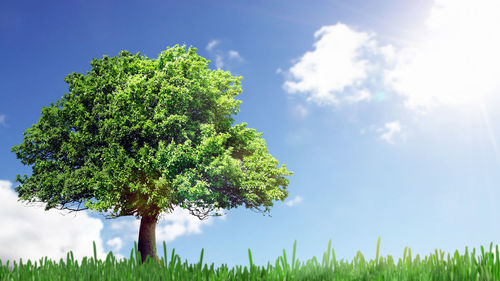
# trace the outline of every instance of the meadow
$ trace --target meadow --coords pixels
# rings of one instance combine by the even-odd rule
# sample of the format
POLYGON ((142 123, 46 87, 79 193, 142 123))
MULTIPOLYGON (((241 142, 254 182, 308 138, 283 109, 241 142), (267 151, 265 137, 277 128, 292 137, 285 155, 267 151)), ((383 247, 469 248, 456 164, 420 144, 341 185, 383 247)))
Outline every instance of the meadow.
POLYGON ((396 281, 415 280, 451 281, 468 280, 500 280, 499 246, 495 246, 496 256, 492 253, 494 243, 490 243, 490 251, 486 252, 481 245, 481 255, 475 258, 475 248, 470 254, 466 246, 464 255, 460 255, 457 249, 453 255, 448 254, 445 260, 445 253, 437 250, 421 260, 418 254, 413 260, 410 249, 405 247, 403 257, 395 263, 390 254, 385 258, 379 257, 380 237, 377 242, 376 259, 367 262, 359 250, 351 262, 341 260, 337 261, 330 240, 326 251, 323 256, 321 263, 314 257, 306 262, 300 262, 296 257, 296 240, 293 246, 291 261, 287 259, 286 250, 272 265, 269 261, 266 267, 253 265, 251 249, 248 250, 249 266, 239 266, 229 269, 226 265, 216 268, 212 265, 203 264, 204 249, 202 248, 199 263, 188 264, 187 259, 183 264, 173 248, 168 261, 165 241, 163 245, 164 257, 161 258, 161 265, 152 262, 148 259, 146 263, 140 264, 141 257, 138 252, 136 242, 128 259, 117 260, 110 251, 105 260, 98 260, 96 254, 96 247, 94 242, 94 257, 89 258, 84 257, 80 264, 74 260, 72 251, 68 253, 65 261, 61 258, 59 262, 52 261, 45 258, 33 263, 29 261, 9 264, 8 260, 4 265, 0 259, 0 280, 75 280, 187 280, 211 281, 234 280, 267 280, 271 281, 300 280, 357 280, 392 280, 396 281))

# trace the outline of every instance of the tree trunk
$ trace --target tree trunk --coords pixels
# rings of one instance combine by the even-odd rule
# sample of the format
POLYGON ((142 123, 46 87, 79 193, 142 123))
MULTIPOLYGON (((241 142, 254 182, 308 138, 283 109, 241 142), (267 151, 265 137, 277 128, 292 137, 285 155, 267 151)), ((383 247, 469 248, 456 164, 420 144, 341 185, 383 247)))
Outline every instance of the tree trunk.
POLYGON ((157 217, 142 217, 141 220, 139 233, 138 244, 138 250, 141 255, 142 262, 144 262, 148 256, 154 261, 159 264, 161 264, 156 251, 156 241, 155 230, 157 222, 157 217))

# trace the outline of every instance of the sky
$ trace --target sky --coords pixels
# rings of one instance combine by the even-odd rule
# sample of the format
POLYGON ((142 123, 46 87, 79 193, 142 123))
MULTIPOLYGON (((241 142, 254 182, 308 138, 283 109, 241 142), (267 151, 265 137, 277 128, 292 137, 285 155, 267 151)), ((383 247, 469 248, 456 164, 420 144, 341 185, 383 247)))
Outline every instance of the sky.
POLYGON ((44 256, 58 260, 71 250, 77 258, 92 256, 92 241, 96 242, 99 259, 111 251, 119 257, 128 257, 138 236, 139 220, 129 216, 110 220, 98 213, 84 212, 43 211, 43 203, 28 206, 17 200, 15 175, 31 175, 31 167, 22 165, 10 148, 23 142, 23 132, 39 120, 42 108, 59 99, 70 90, 63 79, 72 72, 87 73, 91 59, 117 55, 123 49, 155 59, 162 50, 177 44, 196 47, 199 55, 211 60, 210 68, 227 70, 243 78, 240 111, 234 118, 235 124, 244 122, 263 134, 269 153, 292 172, 286 201, 276 201, 268 217, 244 208, 230 209, 224 216, 201 221, 179 207, 158 223, 156 231, 159 257, 163 256, 162 244, 166 241, 168 256, 173 248, 183 261, 198 262, 202 247, 207 264, 248 265, 248 248, 256 265, 274 264, 285 248, 288 254, 297 240, 297 258, 301 261, 322 257, 330 239, 338 260, 351 261, 359 250, 368 259, 375 259, 377 238, 381 237, 380 255, 401 258, 406 246, 422 258, 438 249, 451 254, 485 246, 500 244, 500 153, 499 149, 500 107, 500 32, 500 2, 493 0, 398 0, 240 1, 130 1, 31 1, 2 1, 0 15, 0 260, 37 260, 44 256))

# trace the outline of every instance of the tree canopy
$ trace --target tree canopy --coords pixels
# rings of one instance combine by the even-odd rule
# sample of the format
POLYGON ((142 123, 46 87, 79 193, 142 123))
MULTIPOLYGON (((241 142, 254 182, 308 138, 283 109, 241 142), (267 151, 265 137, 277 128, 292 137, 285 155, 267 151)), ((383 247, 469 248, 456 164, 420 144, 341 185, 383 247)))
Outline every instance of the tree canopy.
POLYGON ((242 91, 239 77, 234 77, 227 71, 209 69, 209 61, 197 54, 195 48, 175 46, 160 53, 156 60, 122 50, 118 56, 91 60, 91 69, 87 74, 73 73, 65 78, 70 91, 55 103, 42 108, 39 121, 24 132, 24 142, 11 148, 23 165, 32 165, 32 176, 16 176, 18 197, 29 202, 46 202, 46 210, 54 208, 75 211, 89 209, 93 211, 109 214, 109 218, 133 215, 137 217, 156 216, 177 206, 187 209, 194 215, 204 220, 212 212, 241 206, 265 213, 269 211, 275 200, 284 200, 288 194, 286 187, 290 181, 284 177, 293 174, 268 153, 262 134, 242 123, 233 126, 234 120, 231 116, 239 112, 240 100, 235 99, 242 91))

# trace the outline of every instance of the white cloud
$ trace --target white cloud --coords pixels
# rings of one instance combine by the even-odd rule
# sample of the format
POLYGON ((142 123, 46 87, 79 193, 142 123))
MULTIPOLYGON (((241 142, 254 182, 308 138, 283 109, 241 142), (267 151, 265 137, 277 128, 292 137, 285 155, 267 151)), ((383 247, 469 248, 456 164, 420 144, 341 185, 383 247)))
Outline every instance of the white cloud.
POLYGON ((385 124, 384 128, 382 128, 378 129, 379 132, 383 132, 380 138, 391 144, 395 144, 395 138, 399 135, 401 134, 401 126, 399 122, 400 121, 394 121, 385 124))
POLYGON ((209 217, 209 218, 203 221, 196 217, 190 214, 188 210, 183 209, 179 207, 176 207, 173 212, 169 214, 159 223, 157 231, 157 237, 159 241, 165 240, 167 242, 173 241, 178 237, 183 235, 198 234, 202 233, 201 229, 202 225, 211 225, 213 222, 213 217, 209 217))
POLYGON ((112 221, 110 225, 110 229, 113 230, 121 230, 129 228, 133 228, 138 230, 140 225, 140 221, 137 219, 132 219, 132 217, 120 217, 118 218, 112 219, 112 221))
POLYGON ((385 61, 386 62, 390 64, 394 63, 397 57, 395 48, 391 45, 387 45, 379 48, 379 50, 383 57, 385 61))
MULTIPOLYGON (((18 260, 22 258, 24 262, 29 259, 34 261, 46 256, 50 259, 57 261, 61 258, 66 259, 66 255, 69 251, 73 252, 75 259, 80 260, 85 256, 93 257, 93 248, 92 241, 96 242, 97 255, 99 259, 104 259, 108 253, 103 248, 103 242, 100 234, 104 223, 99 219, 90 217, 86 210, 69 214, 65 212, 56 210, 44 211, 45 204, 40 202, 38 206, 26 205, 17 201, 18 197, 15 191, 11 188, 12 182, 0 180, 0 259, 4 263, 8 260, 18 260)), ((182 235, 201 234, 203 225, 210 225, 214 222, 212 216, 203 221, 189 214, 187 210, 178 207, 159 222, 156 229, 157 237, 157 242, 164 240, 170 242, 182 235)), ((134 217, 122 217, 111 221, 110 230, 119 233, 120 237, 115 237, 106 241, 106 245, 112 248, 114 257, 121 260, 125 257, 118 253, 123 246, 123 238, 137 241, 140 221, 134 217)), ((225 220, 226 214, 218 218, 225 220)))
POLYGON ((302 197, 298 196, 297 195, 294 199, 290 200, 289 200, 286 202, 285 203, 286 205, 291 207, 301 203, 303 201, 302 197))
POLYGON ((136 241, 138 240, 138 236, 140 225, 140 220, 135 218, 136 217, 128 216, 126 217, 121 217, 113 219, 110 225, 110 229, 116 231, 121 234, 120 235, 120 236, 129 240, 136 241))
MULTIPOLYGON (((197 217, 190 214, 188 210, 183 209, 179 207, 175 207, 173 212, 166 215, 157 223, 156 233, 157 243, 163 241, 170 242, 183 235, 202 234, 202 225, 212 225, 214 218, 210 217, 202 221, 197 217)), ((140 221, 134 217, 129 217, 127 218, 121 218, 115 219, 115 221, 111 223, 111 230, 121 231, 122 235, 124 230, 126 233, 126 237, 129 239, 137 240, 140 225, 140 221)), ((223 220, 227 219, 225 214, 219 218, 223 220)))
POLYGON ((217 56, 216 54, 216 58, 215 62, 216 66, 218 69, 222 69, 224 65, 224 61, 223 56, 218 54, 217 56))
POLYGON ((211 55, 215 57, 215 66, 219 69, 229 66, 227 65, 231 65, 231 61, 240 63, 245 61, 243 57, 242 57, 238 51, 234 50, 224 51, 221 47, 221 42, 218 40, 212 40, 207 44, 206 49, 211 55))
POLYGON ((308 101, 312 101, 320 105, 336 105, 344 100, 351 103, 367 100, 369 93, 364 88, 370 74, 375 70, 374 63, 367 58, 378 54, 374 34, 356 31, 341 23, 331 26, 324 26, 315 32, 314 36, 317 40, 314 44, 314 50, 305 53, 289 70, 289 77, 283 86, 288 93, 306 93, 308 101))
POLYGON ((419 34, 408 40, 406 46, 398 47, 390 45, 378 46, 375 34, 361 31, 356 31, 341 23, 334 25, 321 27, 314 35, 316 39, 313 50, 305 53, 289 70, 283 89, 290 93, 303 93, 307 99, 321 105, 337 105, 343 102, 352 103, 370 100, 368 93, 382 91, 391 91, 401 96, 407 109, 417 112, 428 112, 440 106, 447 106, 457 108, 474 106, 488 101, 500 92, 500 80, 498 76, 500 61, 500 33, 497 29, 500 25, 500 1, 484 0, 435 0, 426 23, 412 33, 419 34))
POLYGON ((123 246, 123 242, 121 238, 120 237, 116 237, 112 239, 111 239, 106 242, 106 245, 112 248, 113 255, 117 260, 121 260, 126 258, 118 252, 120 251, 120 250, 123 246))
POLYGON ((218 40, 210 40, 206 47, 207 52, 208 51, 213 51, 211 50, 221 42, 218 40))
POLYGON ((482 0, 473 1, 459 0, 436 0, 428 19, 426 28, 418 39, 414 40, 411 48, 404 48, 396 51, 393 59, 394 65, 386 70, 386 84, 391 87, 398 93, 406 98, 405 104, 409 109, 425 112, 442 105, 457 107, 468 106, 479 102, 500 91, 500 79, 498 79, 498 68, 500 64, 500 33, 497 29, 500 25, 500 1, 482 0))
POLYGON ((113 250, 113 251, 117 252, 122 248, 123 244, 122 239, 120 237, 116 237, 112 239, 111 239, 106 242, 106 245, 112 248, 113 250))
POLYGON ((371 96, 370 92, 366 89, 362 89, 355 92, 351 95, 345 97, 346 102, 353 104, 356 103, 363 101, 367 101, 371 100, 371 96))
POLYGON ((234 59, 240 61, 242 61, 243 60, 241 56, 238 51, 232 50, 231 49, 228 53, 229 59, 234 59))
POLYGON ((40 206, 27 205, 17 201, 18 197, 15 191, 11 188, 12 184, 10 181, 0 180, 0 258, 4 264, 7 260, 18 260, 22 258, 25 263, 28 259, 34 261, 46 256, 49 259, 59 261, 60 257, 66 260, 66 256, 69 251, 73 252, 75 259, 80 260, 85 256, 93 257, 93 241, 96 242, 97 255, 99 259, 104 259, 106 255, 103 249, 100 233, 104 226, 101 220, 90 217, 86 211, 68 214, 64 212, 55 210, 44 211, 44 203, 40 206))
POLYGON ((2 114, 1 116, 0 114, 0 125, 4 125, 5 127, 6 123, 5 122, 6 116, 2 114))

